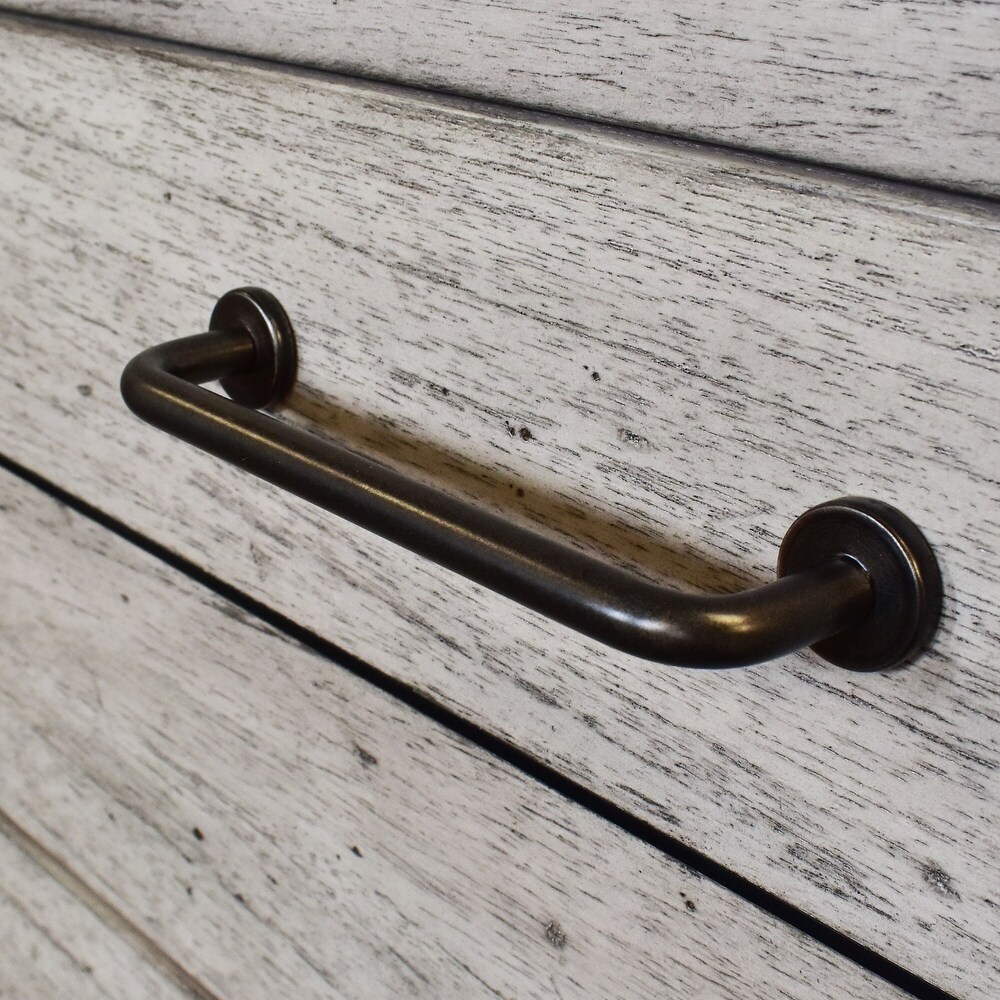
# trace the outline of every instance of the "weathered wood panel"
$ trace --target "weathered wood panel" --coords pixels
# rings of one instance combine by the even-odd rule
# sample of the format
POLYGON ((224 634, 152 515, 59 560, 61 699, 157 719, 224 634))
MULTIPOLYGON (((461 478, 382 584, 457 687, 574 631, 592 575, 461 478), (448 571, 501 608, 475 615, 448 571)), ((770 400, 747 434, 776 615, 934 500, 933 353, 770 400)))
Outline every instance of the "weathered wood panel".
MULTIPOLYGON (((70 889, 0 833, 0 999, 5 1000, 149 1000, 205 1000, 184 990, 146 961, 115 928, 107 925, 70 889)), ((9 676, 10 660, 3 660, 3 676, 9 676)), ((0 831, 7 826, 0 818, 0 831)))
POLYGON ((571 125, 158 48, 7 24, 0 166, 0 317, 7 356, 0 370, 0 449, 248 592, 899 962, 964 997, 995 991, 1000 978, 997 672, 998 522, 1000 219, 994 209, 952 198, 927 198, 611 131, 571 125), (271 288, 299 326, 303 381, 286 414, 434 482, 648 572, 715 590, 770 577, 779 537, 800 510, 847 492, 894 501, 924 527, 943 561, 949 598, 936 649, 914 668, 884 677, 841 673, 806 655, 743 672, 703 675, 652 666, 606 650, 190 449, 128 416, 117 393, 118 372, 139 348, 203 328, 217 293, 248 282, 271 288))
POLYGON ((12 8, 355 74, 440 89, 661 131, 678 136, 786 155, 996 195, 1000 189, 1000 4, 973 0, 927 0, 918 4, 875 0, 783 3, 776 0, 644 0, 612 5, 602 0, 458 0, 355 0, 331 4, 322 0, 273 0, 265 4, 227 0, 11 0, 12 8))
POLYGON ((902 995, 801 935, 318 656, 289 642, 133 547, 3 473, 0 537, 6 556, 0 576, 0 732, 6 749, 0 767, 3 807, 71 862, 217 993, 232 998, 402 997, 645 998, 735 997, 871 998, 902 995))

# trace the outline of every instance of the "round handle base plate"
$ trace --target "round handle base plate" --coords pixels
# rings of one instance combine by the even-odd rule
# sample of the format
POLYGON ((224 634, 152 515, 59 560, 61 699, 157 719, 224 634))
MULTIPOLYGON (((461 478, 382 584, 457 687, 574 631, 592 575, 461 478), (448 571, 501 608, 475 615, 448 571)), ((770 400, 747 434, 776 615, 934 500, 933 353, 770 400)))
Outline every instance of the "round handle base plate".
POLYGON ((253 371, 221 379, 220 385, 235 402, 248 407, 259 409, 277 404, 288 394, 295 382, 297 367, 297 352, 292 326, 283 308, 275 297, 263 289, 249 287, 226 292, 218 301, 211 316, 209 331, 242 329, 250 334, 254 342, 257 358, 253 371))
POLYGON ((889 504, 865 498, 849 497, 814 506, 795 521, 781 543, 776 574, 780 577, 808 569, 840 556, 853 560, 865 570, 873 585, 873 605, 865 620, 811 647, 816 653, 833 664, 857 671, 876 671, 901 666, 919 654, 927 646, 937 626, 942 606, 942 584, 939 566, 928 543, 911 520, 889 504))

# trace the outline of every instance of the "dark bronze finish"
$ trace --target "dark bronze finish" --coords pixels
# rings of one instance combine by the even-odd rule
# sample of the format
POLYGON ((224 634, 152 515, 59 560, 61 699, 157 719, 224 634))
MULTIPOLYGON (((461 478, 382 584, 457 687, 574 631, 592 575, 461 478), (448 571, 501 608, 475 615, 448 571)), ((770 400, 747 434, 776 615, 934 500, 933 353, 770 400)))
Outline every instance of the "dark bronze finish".
POLYGON ((292 327, 282 307, 274 297, 262 289, 246 289, 225 295, 218 301, 210 319, 209 330, 244 330, 250 334, 255 350, 255 362, 249 371, 230 374, 220 379, 221 386, 237 404, 259 410, 280 402, 294 386, 297 370, 297 351, 292 327))
POLYGON ((215 307, 210 332, 150 348, 131 361, 122 375, 122 394, 130 409, 149 423, 607 645, 655 661, 700 669, 746 666, 809 646, 835 664, 859 670, 886 669, 914 657, 930 642, 940 613, 941 585, 935 557, 917 528, 901 512, 877 501, 849 498, 814 507, 795 522, 782 542, 777 581, 732 595, 688 595, 645 579, 408 478, 375 461, 250 408, 275 404, 291 389, 295 376, 295 345, 291 325, 277 300, 259 288, 228 292, 215 307), (200 387, 218 378, 233 400, 200 387))
POLYGON ((787 531, 780 546, 777 570, 778 578, 808 570, 846 553, 867 571, 873 582, 873 606, 870 614, 856 624, 811 646, 821 657, 835 664, 859 671, 881 670, 912 658, 929 644, 938 623, 942 602, 942 581, 934 553, 913 522, 889 505, 873 499, 847 498, 820 504, 800 516, 787 531))

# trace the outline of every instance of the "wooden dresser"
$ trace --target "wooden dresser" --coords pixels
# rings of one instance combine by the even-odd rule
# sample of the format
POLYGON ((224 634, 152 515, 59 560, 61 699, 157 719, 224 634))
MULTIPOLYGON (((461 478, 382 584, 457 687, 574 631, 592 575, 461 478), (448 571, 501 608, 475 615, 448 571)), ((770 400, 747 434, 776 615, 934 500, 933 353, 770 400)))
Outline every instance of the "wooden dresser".
POLYGON ((987 999, 1000 996, 1000 14, 996 3, 663 2, 307 0, 11 0, 0 24, 0 999, 290 1000, 411 998, 987 999), (273 417, 505 521, 684 593, 732 594, 772 581, 779 545, 797 514, 838 496, 870 496, 899 508, 920 528, 940 565, 944 609, 929 648, 902 668, 845 670, 807 649, 737 670, 686 670, 619 651, 427 558, 326 510, 141 421, 123 403, 119 378, 140 351, 206 330, 220 294, 249 285, 274 293, 295 328, 298 378, 273 417))

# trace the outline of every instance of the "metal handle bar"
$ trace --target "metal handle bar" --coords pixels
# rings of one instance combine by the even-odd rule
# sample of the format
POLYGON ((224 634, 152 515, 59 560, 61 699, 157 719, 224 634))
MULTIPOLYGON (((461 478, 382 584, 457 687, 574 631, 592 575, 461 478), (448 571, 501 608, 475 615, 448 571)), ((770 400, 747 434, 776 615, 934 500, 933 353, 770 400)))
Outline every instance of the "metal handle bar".
POLYGON ((909 660, 927 645, 937 625, 941 602, 941 581, 935 557, 918 529, 902 513, 879 501, 850 497, 815 506, 795 521, 782 540, 775 582, 731 595, 691 595, 657 584, 405 476, 348 449, 284 423, 255 409, 279 401, 293 386, 296 369, 295 335, 280 303, 261 289, 238 289, 219 299, 208 332, 147 349, 127 365, 120 384, 127 405, 144 420, 202 449, 609 646, 654 661, 698 669, 745 666, 811 646, 828 661, 856 670, 884 669, 909 660), (230 399, 200 386, 219 378, 230 399))

